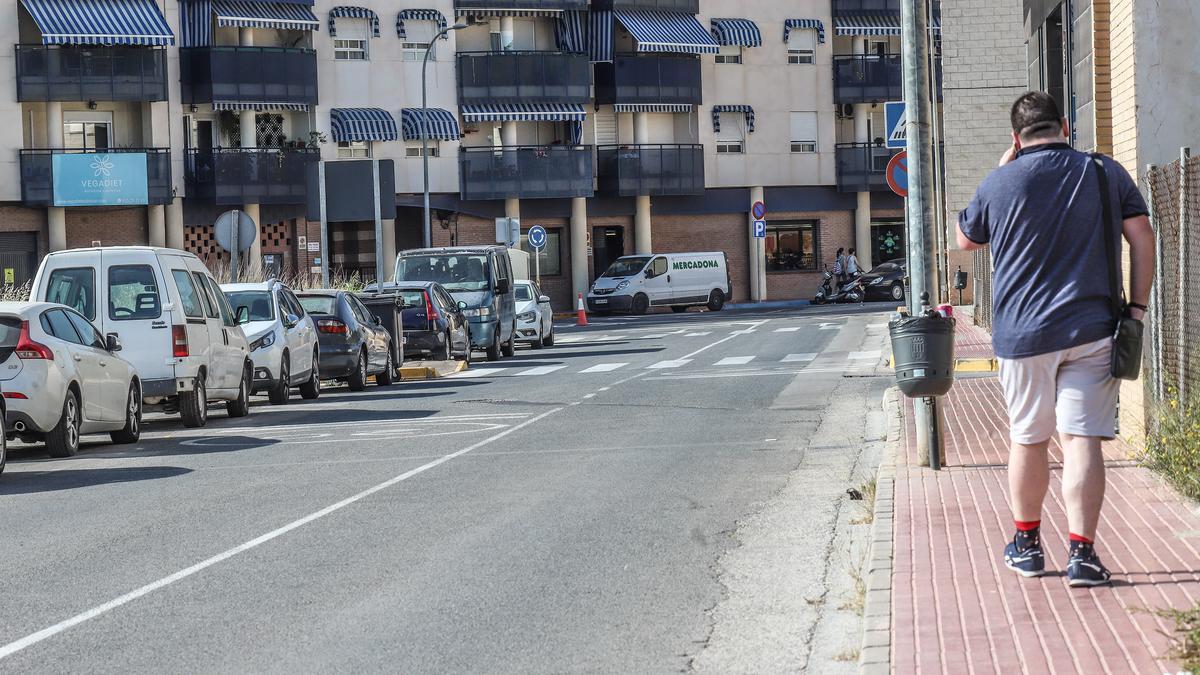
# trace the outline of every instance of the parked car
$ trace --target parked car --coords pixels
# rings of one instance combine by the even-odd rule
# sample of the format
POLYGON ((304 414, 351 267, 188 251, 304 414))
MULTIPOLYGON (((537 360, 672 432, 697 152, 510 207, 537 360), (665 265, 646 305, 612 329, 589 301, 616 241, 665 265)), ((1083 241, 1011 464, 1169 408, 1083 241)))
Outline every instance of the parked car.
POLYGON ((657 254, 626 256, 617 259, 593 284, 587 296, 588 311, 602 315, 617 311, 639 315, 656 306, 670 306, 674 312, 683 312, 692 306, 705 306, 711 311, 720 311, 733 292, 726 253, 719 252, 657 254))
POLYGON ((245 320, 242 324, 253 362, 253 382, 252 393, 267 391, 270 402, 277 405, 288 403, 291 388, 299 387, 303 399, 316 399, 320 395, 319 350, 316 326, 291 290, 280 281, 272 279, 265 282, 255 283, 223 284, 221 288, 228 301, 245 320))
POLYGON ((463 360, 469 362, 471 357, 471 345, 470 324, 464 312, 465 303, 456 300, 437 282, 404 282, 396 284, 385 284, 383 293, 397 293, 404 304, 401 314, 406 354, 437 360, 463 360))
POLYGON ((503 246, 466 246, 407 250, 398 254, 394 278, 397 285, 412 282, 438 282, 456 301, 466 303, 463 312, 470 322, 469 332, 472 348, 485 351, 489 361, 499 360, 501 355, 512 356, 515 350, 516 330, 513 263, 509 248, 503 246))
POLYGON ((393 384, 396 372, 393 357, 393 337, 369 311, 355 295, 346 291, 329 289, 303 291, 296 294, 300 304, 316 324, 320 350, 319 369, 321 378, 346 381, 351 391, 362 391, 370 374, 375 375, 377 384, 385 386, 393 384))
POLYGON ((889 300, 900 302, 905 299, 905 282, 907 275, 907 262, 903 259, 898 259, 878 264, 868 272, 857 277, 847 285, 862 289, 861 297, 866 300, 889 300))
MULTIPOLYGON (((4 363, 14 352, 19 338, 19 328, 14 331, 11 323, 0 322, 0 364, 4 363)), ((7 407, 3 394, 3 384, 0 382, 0 474, 4 472, 7 456, 7 445, 9 433, 9 426, 6 421, 7 407)))
POLYGON ((0 366, 0 376, 8 409, 5 415, 15 434, 26 442, 44 441, 52 457, 70 457, 78 451, 81 434, 109 432, 113 443, 135 443, 140 439, 142 408, 141 384, 133 364, 118 355, 123 346, 114 333, 105 337, 80 313, 61 305, 42 302, 0 302, 0 330, 5 344, 13 343, 12 334, 16 332, 15 343, 0 366))
POLYGON ((544 346, 554 346, 553 315, 550 298, 542 292, 536 282, 529 280, 518 280, 515 284, 517 330, 521 341, 530 343, 533 349, 540 349, 544 346))
POLYGON ((225 401, 229 417, 240 417, 249 414, 249 396, 253 368, 248 345, 234 313, 208 270, 194 254, 174 249, 148 247, 107 247, 75 249, 48 253, 41 265, 33 283, 32 300, 65 304, 96 324, 102 335, 115 334, 125 346, 123 354, 138 373, 143 404, 169 412, 179 412, 185 427, 200 427, 207 423, 209 400, 225 401))

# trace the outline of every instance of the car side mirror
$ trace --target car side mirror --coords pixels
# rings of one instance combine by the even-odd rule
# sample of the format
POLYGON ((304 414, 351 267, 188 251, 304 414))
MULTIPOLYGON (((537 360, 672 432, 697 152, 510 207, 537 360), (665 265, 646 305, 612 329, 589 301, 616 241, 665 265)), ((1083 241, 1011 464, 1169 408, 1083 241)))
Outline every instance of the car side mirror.
POLYGON ((110 333, 106 335, 106 350, 114 353, 122 350, 123 346, 116 333, 110 333))
POLYGON ((549 303, 551 300, 550 296, 542 295, 538 298, 538 303, 549 303))
POLYGON ((300 319, 296 315, 292 314, 287 314, 284 318, 283 322, 285 326, 289 328, 293 327, 299 323, 300 319))
POLYGON ((648 268, 644 271, 644 275, 646 279, 652 278, 655 276, 653 270, 649 268, 648 268))
POLYGON ((457 307, 459 311, 465 311, 468 307, 467 303, 464 301, 458 301, 457 303, 457 307))
POLYGON ((248 307, 244 306, 239 306, 235 313, 235 320, 238 325, 249 323, 250 317, 248 307))
POLYGON ((383 324, 382 318, 377 315, 376 315, 372 317, 373 319, 374 325, 379 326, 383 324))

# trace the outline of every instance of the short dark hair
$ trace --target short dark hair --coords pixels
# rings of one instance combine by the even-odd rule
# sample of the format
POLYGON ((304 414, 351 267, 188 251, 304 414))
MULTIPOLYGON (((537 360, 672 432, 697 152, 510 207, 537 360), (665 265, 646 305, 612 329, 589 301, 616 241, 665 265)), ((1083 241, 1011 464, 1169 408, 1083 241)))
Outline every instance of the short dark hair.
POLYGON ((1011 108, 1010 119, 1013 131, 1020 137, 1030 139, 1062 134, 1062 116, 1059 106, 1051 95, 1043 91, 1030 91, 1019 97, 1011 108))

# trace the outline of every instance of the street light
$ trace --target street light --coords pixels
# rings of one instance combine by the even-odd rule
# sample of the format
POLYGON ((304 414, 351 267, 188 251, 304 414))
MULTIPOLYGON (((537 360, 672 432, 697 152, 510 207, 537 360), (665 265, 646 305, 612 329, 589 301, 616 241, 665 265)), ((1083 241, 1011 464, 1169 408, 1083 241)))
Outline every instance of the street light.
POLYGON ((421 125, 423 172, 423 203, 424 207, 423 222, 424 247, 427 248, 432 246, 429 176, 428 140, 429 134, 426 77, 427 67, 433 48, 438 40, 450 32, 467 28, 469 24, 460 23, 441 29, 430 42, 424 53, 421 77, 422 105, 421 125))

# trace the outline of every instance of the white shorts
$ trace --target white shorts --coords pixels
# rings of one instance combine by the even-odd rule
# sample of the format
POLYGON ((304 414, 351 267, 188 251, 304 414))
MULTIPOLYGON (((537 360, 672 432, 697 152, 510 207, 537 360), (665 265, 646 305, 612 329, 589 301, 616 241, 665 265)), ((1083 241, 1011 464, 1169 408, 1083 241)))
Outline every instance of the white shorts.
POLYGON ((1036 444, 1050 439, 1056 430, 1065 434, 1112 439, 1115 435, 1115 421, 1119 384, 1110 374, 1112 338, 1105 339, 1072 348, 1031 357, 1015 359, 999 359, 999 374, 1009 414, 1012 441, 1024 444, 1036 444))

